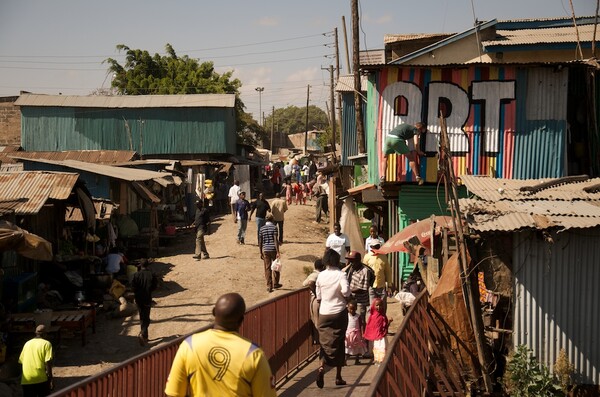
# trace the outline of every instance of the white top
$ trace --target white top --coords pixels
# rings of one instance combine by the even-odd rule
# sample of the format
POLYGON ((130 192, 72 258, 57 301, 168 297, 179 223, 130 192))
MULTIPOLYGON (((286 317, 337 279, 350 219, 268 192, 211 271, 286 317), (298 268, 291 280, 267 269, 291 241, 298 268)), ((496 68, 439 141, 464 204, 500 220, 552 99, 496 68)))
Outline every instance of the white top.
POLYGON ((228 197, 230 198, 230 202, 231 204, 235 204, 239 198, 240 188, 238 185, 233 185, 229 190, 228 197))
POLYGON ((346 300, 351 294, 347 278, 346 273, 335 267, 328 267, 319 273, 316 282, 316 294, 317 300, 320 300, 319 314, 326 315, 336 314, 342 312, 346 307, 346 300))
POLYGON ((338 237, 335 233, 331 233, 328 237, 326 241, 326 247, 335 250, 340 256, 340 263, 345 264, 346 262, 345 255, 346 257, 346 251, 345 247, 350 248, 351 245, 348 236, 342 233, 338 237))
POLYGON ((365 251, 366 253, 371 252, 371 250, 370 245, 372 241, 377 240, 379 241, 382 246, 385 242, 385 241, 382 237, 378 236, 377 238, 373 238, 370 236, 366 238, 365 243, 365 251))

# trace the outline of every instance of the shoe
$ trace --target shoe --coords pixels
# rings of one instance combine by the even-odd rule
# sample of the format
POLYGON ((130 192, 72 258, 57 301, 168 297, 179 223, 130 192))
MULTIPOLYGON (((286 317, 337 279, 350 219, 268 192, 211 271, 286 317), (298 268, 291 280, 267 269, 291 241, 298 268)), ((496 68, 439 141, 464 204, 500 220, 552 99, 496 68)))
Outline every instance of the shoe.
POLYGON ((274 290, 273 289, 272 287, 267 287, 267 292, 270 293, 274 290))
POLYGON ((339 386, 342 386, 347 384, 348 383, 341 378, 337 378, 335 381, 335 384, 339 386))
POLYGON ((194 254, 193 259, 200 260, 201 259, 200 255, 195 255, 194 254))
POLYGON ((324 386, 324 369, 323 367, 319 367, 317 377, 316 384, 318 388, 322 389, 324 386))
POLYGON ((140 346, 145 346, 147 341, 147 340, 141 333, 139 334, 138 335, 138 339, 140 346))
POLYGON ((245 245, 244 239, 241 239, 240 242, 240 244, 245 245))
POLYGON ((210 259, 210 257, 207 253, 207 255, 205 255, 204 254, 203 259, 210 259))
POLYGON ((385 176, 381 176, 380 179, 380 183, 384 183, 386 181, 386 177, 385 176))
POLYGON ((420 177, 416 177, 416 182, 417 180, 418 185, 422 185, 424 184, 424 180, 420 177))
POLYGON ((277 289, 282 287, 282 284, 276 283, 278 284, 274 284, 273 288, 277 289))

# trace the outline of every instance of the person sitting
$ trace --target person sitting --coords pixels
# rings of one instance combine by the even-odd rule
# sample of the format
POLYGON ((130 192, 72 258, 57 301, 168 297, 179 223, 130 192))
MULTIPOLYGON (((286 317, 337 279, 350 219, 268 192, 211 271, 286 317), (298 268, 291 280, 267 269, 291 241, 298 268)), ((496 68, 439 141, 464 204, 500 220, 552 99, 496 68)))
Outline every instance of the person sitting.
POLYGON ((124 254, 120 252, 117 247, 112 247, 110 252, 105 259, 106 264, 105 271, 111 274, 125 274, 125 271, 127 260, 124 254))

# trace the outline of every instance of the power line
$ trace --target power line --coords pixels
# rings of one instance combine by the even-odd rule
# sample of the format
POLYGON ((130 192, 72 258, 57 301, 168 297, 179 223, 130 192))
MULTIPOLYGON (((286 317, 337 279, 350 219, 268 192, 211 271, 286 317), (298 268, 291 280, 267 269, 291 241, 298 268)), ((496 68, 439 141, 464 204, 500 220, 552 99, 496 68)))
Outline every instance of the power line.
MULTIPOLYGON (((282 42, 314 37, 325 36, 330 32, 316 34, 276 40, 243 44, 229 46, 205 48, 206 49, 185 50, 179 51, 182 53, 199 52, 213 50, 218 50, 236 48, 252 46, 282 42)), ((96 58, 115 57, 114 53, 109 55, 0 55, 0 58, 96 58)), ((162 55, 168 54, 165 52, 156 52, 162 55)))

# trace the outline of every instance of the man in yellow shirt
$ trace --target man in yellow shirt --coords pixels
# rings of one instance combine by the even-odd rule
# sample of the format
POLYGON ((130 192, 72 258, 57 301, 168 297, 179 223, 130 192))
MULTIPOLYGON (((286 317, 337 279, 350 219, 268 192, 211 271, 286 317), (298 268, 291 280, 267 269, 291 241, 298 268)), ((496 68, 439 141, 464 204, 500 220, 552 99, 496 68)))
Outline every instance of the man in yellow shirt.
POLYGON ((373 240, 370 245, 371 251, 364 256, 363 263, 371 268, 375 274, 375 280, 369 290, 369 296, 371 304, 375 298, 382 298, 385 308, 387 308, 386 300, 387 294, 386 287, 393 290, 393 284, 391 267, 386 255, 373 252, 373 250, 378 250, 381 246, 380 240, 373 240))
POLYGON ((24 397, 48 396, 53 388, 52 378, 52 367, 51 362, 53 357, 52 344, 43 338, 46 333, 46 329, 44 325, 38 325, 36 329, 34 338, 25 343, 18 361, 22 364, 22 372, 21 383, 24 397))
POLYGON ((238 332, 243 320, 246 308, 244 300, 238 293, 229 293, 219 297, 213 309, 215 320, 213 329, 195 334, 185 339, 180 346, 174 359, 165 389, 165 395, 177 397, 191 395, 196 397, 205 396, 263 396, 267 397, 276 396, 274 378, 266 357, 261 349, 250 341, 240 336, 238 332))

